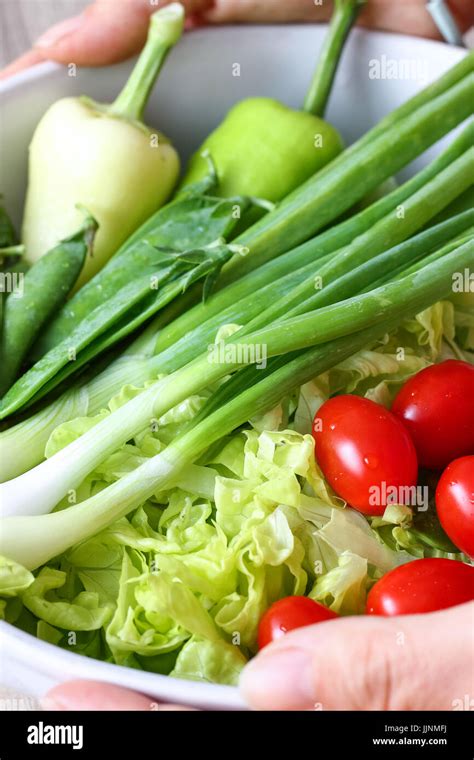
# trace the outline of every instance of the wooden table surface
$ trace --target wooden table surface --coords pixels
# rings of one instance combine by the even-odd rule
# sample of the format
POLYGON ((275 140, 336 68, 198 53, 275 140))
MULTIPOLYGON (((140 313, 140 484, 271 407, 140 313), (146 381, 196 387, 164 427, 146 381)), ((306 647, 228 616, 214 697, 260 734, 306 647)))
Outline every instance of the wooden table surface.
POLYGON ((36 39, 51 25, 66 18, 77 14, 87 5, 90 0, 0 0, 0 68, 4 66, 30 48, 32 43, 36 39))

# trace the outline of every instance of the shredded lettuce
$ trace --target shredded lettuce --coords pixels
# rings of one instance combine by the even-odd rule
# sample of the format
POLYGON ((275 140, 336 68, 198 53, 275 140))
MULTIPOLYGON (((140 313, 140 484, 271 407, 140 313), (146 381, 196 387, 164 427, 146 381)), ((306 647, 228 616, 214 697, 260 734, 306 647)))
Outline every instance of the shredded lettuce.
MULTIPOLYGON (((456 340, 465 351, 474 352, 474 308, 472 304, 468 305, 461 304, 455 308, 454 314, 454 318, 456 329, 456 340)), ((471 355, 471 360, 474 360, 474 356, 471 355)))
POLYGON ((19 564, 7 558, 0 556, 0 597, 13 597, 26 590, 34 581, 34 577, 32 573, 24 568, 19 564))
MULTIPOLYGON (((414 513, 408 506, 390 505, 382 517, 366 518, 349 507, 333 493, 315 462, 311 426, 315 414, 323 402, 336 393, 356 393, 389 407, 397 391, 410 376, 453 351, 473 348, 474 321, 468 310, 446 301, 431 307, 370 348, 365 349, 305 385, 267 413, 249 421, 249 426, 227 437, 182 474, 172 488, 156 493, 136 510, 88 540, 78 544, 34 574, 7 559, 0 558, 0 615, 42 639, 82 654, 149 671, 206 682, 236 684, 242 668, 256 650, 257 630, 262 613, 277 599, 294 594, 306 594, 343 615, 362 614, 368 590, 383 573, 418 556, 462 557, 441 529, 432 504, 425 513, 414 513)), ((56 508, 65 509, 99 491, 162 450, 199 412, 211 389, 176 406, 104 460, 56 508)), ((46 443, 45 457, 53 455, 143 390, 127 384, 100 413, 59 424, 46 443)), ((223 325, 215 341, 236 331, 239 325, 223 325)))
POLYGON ((81 591, 70 601, 62 600, 56 592, 68 581, 67 574, 62 571, 48 567, 43 567, 33 582, 24 592, 22 598, 25 607, 37 617, 49 624, 60 628, 78 631, 90 631, 102 628, 111 616, 112 610, 111 604, 100 605, 99 596, 95 592, 81 591))
POLYGON ((425 511, 414 512, 409 506, 392 504, 388 505, 382 517, 375 517, 370 520, 372 528, 376 530, 381 540, 398 553, 409 553, 412 558, 437 557, 462 560, 466 559, 453 544, 443 530, 437 517, 434 503, 431 499, 425 511))
POLYGON ((213 642, 206 639, 202 640, 192 637, 183 647, 178 656, 174 667, 170 674, 172 676, 192 680, 233 685, 237 685, 240 674, 246 662, 238 647, 222 642, 213 642))
POLYGON ((368 563, 366 559, 350 552, 343 552, 338 559, 338 564, 317 580, 308 596, 329 607, 340 614, 353 614, 362 613, 365 607, 368 579, 368 563))

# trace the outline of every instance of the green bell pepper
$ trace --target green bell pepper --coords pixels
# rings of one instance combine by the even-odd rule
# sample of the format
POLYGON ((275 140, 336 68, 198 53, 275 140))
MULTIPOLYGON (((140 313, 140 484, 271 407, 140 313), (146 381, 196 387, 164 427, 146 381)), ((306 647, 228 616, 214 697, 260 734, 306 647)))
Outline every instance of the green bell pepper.
POLYGON ((318 64, 305 99, 303 110, 297 111, 273 99, 262 97, 254 97, 240 102, 230 110, 224 120, 207 138, 191 159, 182 183, 186 185, 197 181, 205 175, 207 168, 205 156, 208 152, 214 161, 219 179, 219 193, 225 197, 240 194, 257 196, 273 202, 279 201, 328 163, 343 150, 343 143, 338 131, 322 118, 345 41, 364 0, 336 0, 335 9, 318 64))

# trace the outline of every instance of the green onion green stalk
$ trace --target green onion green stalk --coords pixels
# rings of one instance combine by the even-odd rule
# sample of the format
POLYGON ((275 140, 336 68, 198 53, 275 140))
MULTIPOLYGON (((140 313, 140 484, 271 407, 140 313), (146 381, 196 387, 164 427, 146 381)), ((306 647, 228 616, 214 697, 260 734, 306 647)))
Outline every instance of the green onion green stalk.
MULTIPOLYGON (((0 486, 0 495, 4 514, 17 515, 47 513, 71 490, 76 488, 93 468, 110 454, 178 403, 227 375, 241 368, 243 352, 238 352, 241 336, 237 333, 225 343, 224 353, 207 352, 176 372, 158 381, 97 424, 92 429, 47 460, 21 476, 0 486), (228 350, 232 345, 235 351, 229 355, 228 350), (35 493, 35 499, 31 500, 31 493, 35 493)), ((259 345, 264 346, 267 357, 282 355, 330 341, 367 328, 376 323, 398 316, 400 321, 407 315, 415 315, 449 293, 452 288, 452 276, 466 267, 472 259, 474 251, 474 238, 470 237, 452 250, 451 245, 430 265, 369 292, 265 328, 245 336, 245 347, 259 345)))

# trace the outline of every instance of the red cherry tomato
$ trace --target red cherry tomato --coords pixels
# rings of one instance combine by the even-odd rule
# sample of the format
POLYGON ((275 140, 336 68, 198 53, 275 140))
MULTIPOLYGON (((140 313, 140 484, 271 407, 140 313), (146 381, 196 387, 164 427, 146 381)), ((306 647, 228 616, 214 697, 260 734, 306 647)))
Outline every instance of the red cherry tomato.
POLYGON ((301 596, 289 596, 274 603, 265 613, 260 621, 258 635, 258 648, 261 649, 268 644, 280 638, 291 630, 339 617, 339 615, 321 604, 307 597, 301 596))
POLYGON ((401 388, 392 405, 392 410, 404 423, 412 436, 417 452, 420 465, 431 469, 440 469, 445 467, 455 458, 474 453, 474 366, 462 361, 448 360, 438 364, 430 366, 416 374, 401 388))
POLYGON ((373 401, 352 395, 341 395, 330 399, 322 405, 315 417, 313 428, 316 459, 324 475, 336 493, 353 507, 366 514, 381 515, 388 503, 407 501, 408 490, 417 484, 417 460, 415 448, 405 427, 392 413, 373 401))
POLYGON ((470 557, 474 557, 474 456, 467 456, 454 460, 444 471, 439 481, 436 491, 436 507, 439 519, 448 536, 458 548, 470 557))
POLYGON ((455 560, 436 558, 415 560, 392 570, 385 575, 373 586, 368 595, 366 610, 367 614, 390 616, 430 612, 461 604, 474 599, 474 567, 455 560))

